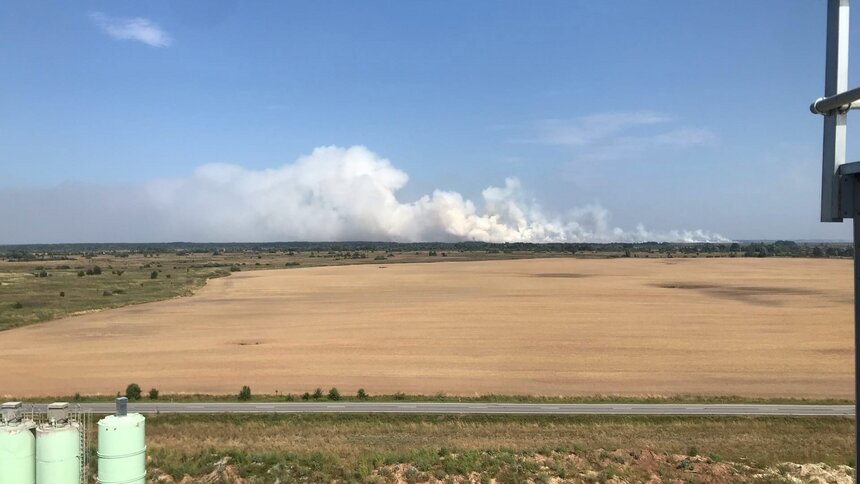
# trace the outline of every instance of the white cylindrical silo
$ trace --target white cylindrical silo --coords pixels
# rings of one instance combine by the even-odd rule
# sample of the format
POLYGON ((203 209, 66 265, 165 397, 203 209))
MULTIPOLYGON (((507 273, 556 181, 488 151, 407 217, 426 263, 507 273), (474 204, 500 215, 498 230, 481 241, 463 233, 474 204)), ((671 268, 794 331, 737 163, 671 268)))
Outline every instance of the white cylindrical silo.
POLYGON ((47 424, 39 425, 36 429, 36 484, 81 484, 81 428, 77 422, 65 422, 58 424, 47 424))
POLYGON ((30 420, 22 420, 9 422, 0 422, 0 484, 35 484, 36 456, 34 428, 36 424, 30 420))
POLYGON ((98 483, 103 484, 145 484, 146 472, 145 418, 137 413, 127 413, 127 399, 119 398, 117 402, 117 414, 108 416, 98 421, 98 483))

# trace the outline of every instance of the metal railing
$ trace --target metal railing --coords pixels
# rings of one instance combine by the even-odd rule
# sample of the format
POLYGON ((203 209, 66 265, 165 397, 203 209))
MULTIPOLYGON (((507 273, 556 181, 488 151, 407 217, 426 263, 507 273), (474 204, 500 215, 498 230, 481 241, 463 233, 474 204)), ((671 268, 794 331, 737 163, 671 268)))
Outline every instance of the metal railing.
POLYGON ((860 108, 860 103, 856 103, 860 100, 860 87, 831 96, 817 99, 810 106, 810 111, 814 114, 829 115, 835 111, 844 113, 851 109, 860 108))

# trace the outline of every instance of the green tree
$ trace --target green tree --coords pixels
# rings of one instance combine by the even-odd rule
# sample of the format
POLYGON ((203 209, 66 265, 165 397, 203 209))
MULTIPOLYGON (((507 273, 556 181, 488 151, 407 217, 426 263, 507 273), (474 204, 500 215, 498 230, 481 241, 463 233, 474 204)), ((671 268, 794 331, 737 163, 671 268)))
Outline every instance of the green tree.
POLYGON ((321 388, 317 388, 314 392, 312 396, 315 399, 321 399, 323 395, 321 388))
POLYGON ((158 272, 156 271, 152 271, 150 275, 150 278, 153 279, 157 279, 158 275, 158 272))
POLYGON ((340 400, 341 399, 341 395, 336 387, 332 387, 329 391, 327 396, 329 400, 336 401, 340 400))
POLYGON ((251 399, 251 391, 250 387, 246 385, 247 386, 243 386, 239 393, 238 397, 240 401, 247 401, 251 399))
POLYGON ((366 392, 363 388, 358 389, 358 390, 356 395, 358 399, 364 400, 368 398, 368 394, 366 392))
POLYGON ((135 383, 132 383, 127 386, 125 394, 128 399, 133 400, 139 400, 141 397, 141 389, 139 385, 135 383))
POLYGON ((159 391, 155 388, 151 388, 149 392, 149 398, 152 400, 157 400, 159 397, 159 391))

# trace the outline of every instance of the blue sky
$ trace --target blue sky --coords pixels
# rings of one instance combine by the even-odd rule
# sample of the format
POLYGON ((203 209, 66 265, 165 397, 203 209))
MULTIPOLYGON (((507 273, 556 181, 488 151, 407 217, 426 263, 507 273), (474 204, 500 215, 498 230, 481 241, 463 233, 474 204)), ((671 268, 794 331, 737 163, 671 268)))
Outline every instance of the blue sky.
MULTIPOLYGON (((10 224, 0 243, 82 241, 283 239, 295 237, 468 238, 514 239, 485 228, 487 217, 513 228, 520 240, 539 240, 547 232, 554 238, 609 240, 617 226, 629 239, 640 223, 649 235, 698 230, 732 239, 849 239, 850 225, 818 223, 821 119, 808 113, 808 104, 823 93, 825 1, 713 1, 595 2, 577 1, 175 2, 9 2, 0 3, 0 213, 10 224), (400 204, 383 215, 334 209, 345 227, 320 232, 297 226, 303 205, 279 208, 279 194, 234 188, 268 169, 288 169, 270 191, 313 190, 289 179, 304 176, 289 167, 322 145, 343 147, 331 168, 339 173, 390 159, 390 168, 408 174, 408 183, 383 184, 413 216, 439 218, 441 200, 419 210, 412 204, 440 189, 473 201, 478 231, 445 226, 407 230, 400 204), (230 220, 215 218, 184 231, 200 214, 191 211, 163 226, 156 221, 190 203, 164 187, 179 187, 214 207, 225 192, 253 222, 230 229, 230 220), (201 167, 214 164, 238 165, 229 186, 201 182, 201 167), (505 187, 508 176, 518 179, 516 194, 502 202, 487 201, 486 187, 505 187), (105 213, 110 226, 90 233, 78 227, 105 213), (371 162, 345 149, 352 146, 367 146, 371 162), (135 224, 122 223, 120 209, 136 218, 135 224)), ((857 135, 849 136, 849 156, 856 153, 857 135)))

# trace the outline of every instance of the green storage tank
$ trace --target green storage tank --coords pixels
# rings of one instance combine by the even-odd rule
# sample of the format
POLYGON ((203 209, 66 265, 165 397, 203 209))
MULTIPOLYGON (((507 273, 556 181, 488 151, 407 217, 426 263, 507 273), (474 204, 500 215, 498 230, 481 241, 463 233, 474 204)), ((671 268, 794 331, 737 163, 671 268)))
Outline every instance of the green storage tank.
POLYGON ((35 423, 28 420, 7 422, 0 422, 0 484, 35 484, 36 458, 35 437, 33 431, 35 423))
POLYGON ((118 415, 110 415, 98 421, 98 482, 102 484, 145 484, 146 470, 145 419, 142 415, 135 413, 126 414, 124 403, 121 410, 118 402, 118 415))
POLYGON ((77 422, 65 422, 59 422, 39 425, 36 429, 36 484, 81 484, 81 428, 77 422))

